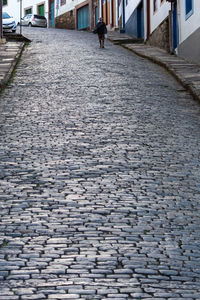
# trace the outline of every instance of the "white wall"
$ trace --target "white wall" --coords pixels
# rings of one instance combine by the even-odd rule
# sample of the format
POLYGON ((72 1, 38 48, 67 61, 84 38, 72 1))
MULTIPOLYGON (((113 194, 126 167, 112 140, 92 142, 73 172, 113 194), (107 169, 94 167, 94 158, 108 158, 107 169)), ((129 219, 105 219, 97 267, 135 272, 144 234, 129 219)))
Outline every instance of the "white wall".
MULTIPOLYGON (((125 4, 125 23, 127 22, 130 17, 141 1, 142 0, 128 0, 128 5, 125 4)), ((126 0, 125 1, 126 3, 126 0)))
MULTIPOLYGON (((59 5, 58 9, 56 9, 55 15, 56 17, 61 15, 67 12, 72 10, 78 5, 85 2, 85 0, 66 0, 66 4, 61 6, 59 3, 59 5)), ((60 3, 60 1, 58 2, 60 3)))
POLYGON ((45 13, 48 12, 48 0, 22 0, 23 4, 23 8, 24 10, 28 8, 32 7, 32 12, 33 14, 37 14, 38 13, 37 8, 38 5, 44 4, 44 9, 45 13))
MULTIPOLYGON (((161 3, 161 0, 157 0, 157 9, 154 13, 153 4, 153 0, 151 0, 151 33, 164 21, 169 14, 169 10, 171 9, 171 4, 165 0, 163 1, 165 2, 161 3)), ((182 1, 184 0, 180 0, 182 1)))
POLYGON ((200 0, 193 0, 194 6, 194 11, 192 15, 186 20, 185 13, 185 1, 181 0, 179 2, 179 16, 180 14, 179 21, 179 43, 181 43, 186 39, 195 31, 200 27, 200 0))
POLYGON ((8 0, 8 5, 3 6, 3 12, 6 12, 15 19, 16 23, 18 23, 20 19, 20 2, 19 2, 16 0, 8 0))

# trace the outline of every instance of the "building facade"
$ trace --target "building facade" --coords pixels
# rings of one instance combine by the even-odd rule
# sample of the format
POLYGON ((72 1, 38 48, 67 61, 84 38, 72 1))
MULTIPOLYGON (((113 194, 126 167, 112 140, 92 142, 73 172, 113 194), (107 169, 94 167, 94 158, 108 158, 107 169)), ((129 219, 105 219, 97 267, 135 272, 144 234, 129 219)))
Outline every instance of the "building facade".
POLYGON ((69 1, 64 0, 60 0, 56 6, 55 25, 56 28, 74 29, 81 30, 92 30, 95 26, 98 20, 99 12, 99 4, 98 0, 67 0, 69 1))
MULTIPOLYGON (((125 22, 125 32, 137 38, 143 38, 144 36, 144 9, 143 0, 138 0, 134 1, 129 0, 125 1, 125 17, 124 15, 125 22)), ((123 7, 122 9, 122 13, 124 11, 123 7)))
POLYGON ((119 4, 120 0, 99 0, 99 14, 98 12, 99 17, 102 17, 107 26, 108 30, 113 30, 117 28, 118 28, 119 12, 119 4))
POLYGON ((147 43, 153 46, 156 46, 164 49, 168 51, 169 51, 170 47, 170 33, 169 29, 170 29, 169 13, 171 8, 171 4, 165 0, 146 0, 144 4, 145 10, 145 24, 144 22, 145 29, 144 38, 147 43))

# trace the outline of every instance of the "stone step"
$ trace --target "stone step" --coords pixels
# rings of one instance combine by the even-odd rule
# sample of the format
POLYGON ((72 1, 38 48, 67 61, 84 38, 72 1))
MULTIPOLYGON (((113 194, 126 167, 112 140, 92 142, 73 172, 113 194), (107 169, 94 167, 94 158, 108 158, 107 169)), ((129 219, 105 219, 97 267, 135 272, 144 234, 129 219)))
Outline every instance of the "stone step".
POLYGON ((5 33, 4 36, 5 37, 7 41, 12 41, 27 42, 31 42, 30 39, 27 38, 21 34, 11 33, 5 33))
POLYGON ((122 36, 116 37, 108 34, 108 40, 112 41, 115 44, 119 44, 117 45, 124 44, 140 43, 142 43, 145 41, 143 39, 135 38, 126 37, 122 36))

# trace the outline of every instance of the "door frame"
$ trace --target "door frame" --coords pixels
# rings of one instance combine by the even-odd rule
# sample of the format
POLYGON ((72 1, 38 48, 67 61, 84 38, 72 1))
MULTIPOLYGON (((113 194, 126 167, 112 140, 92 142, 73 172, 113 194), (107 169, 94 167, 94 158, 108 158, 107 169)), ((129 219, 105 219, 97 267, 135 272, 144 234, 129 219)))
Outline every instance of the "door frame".
POLYGON ((146 29, 147 29, 146 35, 146 39, 148 40, 150 36, 151 30, 151 9, 150 0, 147 0, 147 11, 146 9, 147 17, 147 25, 146 29))

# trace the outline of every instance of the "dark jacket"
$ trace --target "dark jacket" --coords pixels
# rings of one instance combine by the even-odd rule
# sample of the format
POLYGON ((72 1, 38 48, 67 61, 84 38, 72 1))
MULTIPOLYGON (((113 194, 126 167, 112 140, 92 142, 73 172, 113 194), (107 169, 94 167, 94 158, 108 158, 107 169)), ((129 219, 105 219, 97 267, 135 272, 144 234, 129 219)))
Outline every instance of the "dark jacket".
POLYGON ((107 32, 106 24, 103 22, 98 22, 96 26, 95 31, 96 33, 101 35, 102 34, 106 34, 107 32))

